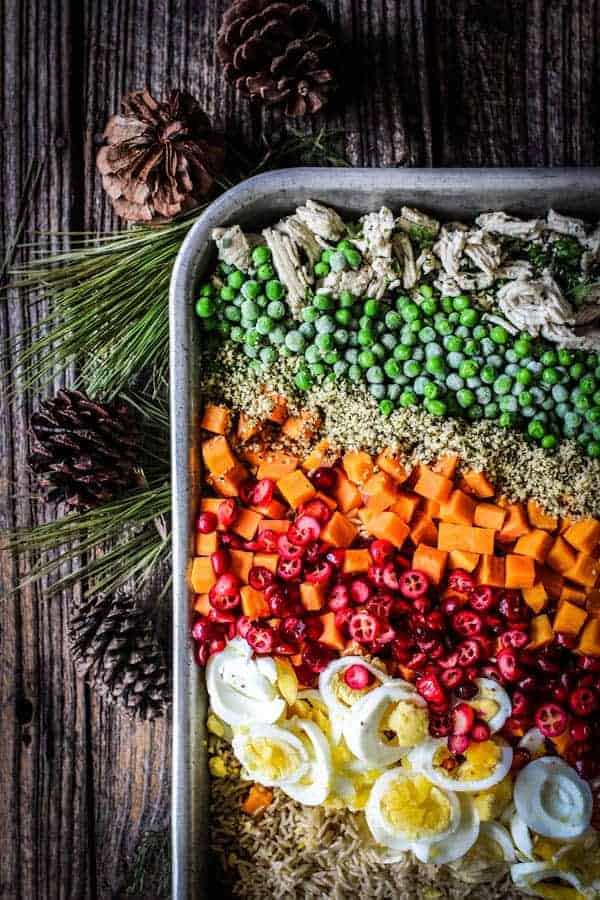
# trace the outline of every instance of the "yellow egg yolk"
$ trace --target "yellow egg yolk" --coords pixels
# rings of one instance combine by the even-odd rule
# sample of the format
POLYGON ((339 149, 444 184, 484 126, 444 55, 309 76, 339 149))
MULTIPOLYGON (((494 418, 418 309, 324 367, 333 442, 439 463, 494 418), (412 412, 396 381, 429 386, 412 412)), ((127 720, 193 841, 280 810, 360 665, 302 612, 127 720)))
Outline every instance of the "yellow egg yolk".
POLYGON ((511 801, 513 792, 513 783, 511 778, 507 776, 502 781, 490 788, 473 794, 473 801, 481 821, 488 821, 499 818, 508 806, 511 801))
POLYGON ((469 705, 475 710, 478 717, 488 722, 498 713, 500 706, 489 691, 484 688, 482 688, 478 696, 471 700, 469 705))
POLYGON ((577 871, 578 875, 586 882, 590 882, 600 878, 600 840, 594 835, 588 838, 569 844, 548 838, 534 835, 534 855, 563 871, 577 871))
POLYGON ((297 769, 301 761, 299 755, 295 749, 267 737, 255 737, 248 740, 246 744, 247 768, 252 772, 272 781, 283 780, 291 776, 297 769))
POLYGON ((361 697, 370 692, 379 685, 379 682, 374 680, 373 683, 361 689, 352 689, 346 682, 342 673, 337 673, 332 679, 330 687, 336 699, 341 703, 349 707, 358 701, 361 697))
POLYGON ((289 708, 288 715, 290 718, 295 716, 302 719, 312 721, 327 735, 330 733, 330 724, 328 715, 324 704, 313 699, 309 700, 304 699, 302 700, 296 700, 289 708))
POLYGON ((459 765, 456 771, 458 779, 462 781, 476 781, 487 777, 493 773, 501 759, 501 749, 494 741, 485 741, 484 742, 472 743, 468 746, 464 753, 465 761, 459 765))
POLYGON ((418 841, 447 831, 451 821, 451 805, 444 792, 432 784, 422 775, 418 775, 414 778, 404 778, 392 783, 381 801, 381 812, 383 817, 390 826, 409 840, 418 841))
POLYGON ((424 740, 428 733, 428 714, 426 708, 414 704, 409 701, 400 701, 389 706, 381 721, 380 731, 394 733, 393 743, 400 747, 412 747, 424 740))

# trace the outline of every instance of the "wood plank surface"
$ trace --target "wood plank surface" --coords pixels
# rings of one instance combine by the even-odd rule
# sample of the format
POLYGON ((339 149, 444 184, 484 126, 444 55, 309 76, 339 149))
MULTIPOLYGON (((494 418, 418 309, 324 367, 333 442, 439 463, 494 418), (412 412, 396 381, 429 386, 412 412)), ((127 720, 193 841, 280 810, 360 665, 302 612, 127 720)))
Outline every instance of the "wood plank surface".
MULTIPOLYGON (((600 3, 591 0, 332 0, 326 5, 338 31, 344 65, 343 90, 329 112, 299 127, 342 129, 346 156, 356 166, 594 165, 599 160, 600 3)), ((0 562, 3 585, 0 641, 0 898, 107 898, 124 896, 128 868, 142 832, 164 828, 168 820, 169 724, 135 725, 99 700, 75 678, 66 641, 67 596, 47 602, 42 589, 9 592, 17 577, 17 562, 3 555, 0 562)), ((94 160, 105 122, 125 91, 147 84, 158 95, 173 87, 185 87, 198 96, 216 124, 243 147, 279 140, 287 126, 279 111, 251 108, 224 84, 215 58, 214 39, 225 2, 209 0, 0 0, 0 155, 1 261, 24 214, 27 240, 38 230, 109 229, 117 224, 95 175, 94 160), (26 184, 30 165, 44 165, 36 191, 26 184)), ((0 528, 47 516, 31 499, 26 465, 29 400, 7 398, 12 384, 9 359, 2 355, 0 433, 0 528)), ((15 336, 41 313, 13 289, 0 309, 2 337, 15 336)), ((22 262, 30 251, 23 249, 15 257, 22 262)))

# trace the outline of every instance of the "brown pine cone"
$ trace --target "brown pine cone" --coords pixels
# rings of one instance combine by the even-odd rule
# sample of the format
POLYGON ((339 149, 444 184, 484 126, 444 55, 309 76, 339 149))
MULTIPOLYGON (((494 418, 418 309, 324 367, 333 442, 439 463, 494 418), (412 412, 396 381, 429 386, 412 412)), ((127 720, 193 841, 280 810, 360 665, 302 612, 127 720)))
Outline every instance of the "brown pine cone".
POLYGON ((335 85, 335 43, 329 31, 329 24, 319 8, 314 3, 301 0, 235 0, 224 15, 217 41, 217 53, 225 68, 226 78, 234 83, 239 91, 270 106, 282 105, 286 116, 297 117, 318 112, 326 103, 335 85))
POLYGON ((211 130, 210 121, 195 99, 186 91, 172 90, 166 100, 159 102, 145 89, 127 94, 121 102, 122 112, 109 118, 104 133, 107 144, 99 150, 96 160, 104 188, 112 200, 116 214, 130 221, 149 221, 156 217, 169 219, 185 210, 192 209, 204 200, 213 186, 214 176, 222 167, 224 159, 224 145, 211 130))
POLYGON ((135 467, 138 462, 140 437, 138 429, 127 406, 100 403, 75 390, 60 390, 54 398, 41 402, 39 411, 33 414, 31 420, 32 446, 29 462, 42 488, 47 489, 47 502, 65 502, 70 508, 90 508, 103 504, 136 485, 135 467))

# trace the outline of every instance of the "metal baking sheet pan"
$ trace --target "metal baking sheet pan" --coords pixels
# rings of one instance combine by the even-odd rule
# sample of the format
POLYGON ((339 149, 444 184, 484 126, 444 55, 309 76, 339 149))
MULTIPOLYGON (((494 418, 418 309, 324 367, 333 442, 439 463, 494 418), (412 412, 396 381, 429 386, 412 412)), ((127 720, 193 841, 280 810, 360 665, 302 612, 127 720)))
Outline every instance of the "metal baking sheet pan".
POLYGON ((403 205, 415 206, 444 219, 467 219, 482 211, 501 210, 523 216, 543 214, 549 208, 590 219, 600 218, 600 169, 385 169, 294 168, 256 176, 229 190, 211 205, 192 227, 179 253, 173 272, 170 293, 170 369, 173 513, 173 703, 172 836, 172 896, 178 900, 208 898, 206 867, 208 858, 208 781, 205 722, 207 705, 202 673, 193 660, 190 636, 191 598, 187 580, 193 541, 193 519, 199 497, 200 463, 198 443, 199 381, 198 358, 200 332, 192 312, 196 286, 215 257, 209 236, 214 227, 237 223, 243 226, 265 226, 313 197, 335 207, 342 215, 353 217, 386 205, 396 212, 403 205))

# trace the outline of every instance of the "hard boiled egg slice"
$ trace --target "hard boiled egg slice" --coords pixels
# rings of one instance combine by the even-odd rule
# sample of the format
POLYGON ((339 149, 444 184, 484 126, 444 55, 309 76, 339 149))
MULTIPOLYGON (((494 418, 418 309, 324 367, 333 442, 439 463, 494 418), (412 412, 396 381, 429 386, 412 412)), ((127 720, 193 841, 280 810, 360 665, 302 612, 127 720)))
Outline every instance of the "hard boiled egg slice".
POLYGON ((372 787, 365 811, 367 824, 375 840, 384 846, 394 850, 407 851, 419 847, 424 855, 426 845, 439 843, 457 830, 461 819, 461 809, 457 796, 434 785, 421 773, 407 771, 400 766, 381 775, 372 787))
POLYGON ((590 786, 564 761, 556 757, 542 757, 527 764, 518 774, 514 790, 514 801, 518 815, 528 827, 542 836, 559 839, 573 839, 583 834, 590 825, 593 800, 590 786))
POLYGON ((379 685, 390 680, 391 677, 359 656, 345 656, 332 661, 319 676, 319 691, 329 711, 332 727, 332 738, 336 743, 340 738, 343 731, 344 722, 349 712, 355 704, 379 685), (367 669, 374 677, 374 682, 366 688, 357 690, 352 688, 345 682, 344 675, 345 671, 354 665, 360 665, 367 669))
POLYGON ((280 786, 283 791, 291 797, 304 805, 315 806, 323 804, 330 792, 333 778, 333 769, 330 748, 326 736, 314 722, 301 719, 294 719, 289 723, 288 728, 296 733, 304 743, 308 756, 308 766, 304 774, 299 778, 281 782, 280 786))
POLYGON ((534 726, 526 732, 520 740, 518 746, 527 750, 530 754, 532 759, 538 758, 546 755, 547 751, 544 737, 537 727, 534 726))
POLYGON ((476 811, 470 797, 463 794, 458 796, 460 807, 460 817, 458 825, 454 832, 438 842, 429 844, 422 843, 414 847, 413 851, 419 860, 437 865, 444 865, 461 858, 470 850, 477 840, 480 832, 480 822, 476 811))
POLYGON ((487 790, 504 779, 511 767, 513 752, 509 745, 498 737, 482 742, 472 742, 458 761, 450 753, 445 739, 429 739, 409 754, 409 760, 413 766, 421 769, 431 781, 444 788, 460 792, 468 791, 474 792, 487 790))
POLYGON ((276 722, 286 710, 286 704, 277 687, 278 673, 274 660, 266 657, 252 659, 252 650, 243 638, 234 638, 224 650, 210 657, 206 667, 206 682, 212 709, 221 720, 234 727, 257 722, 276 722))
POLYGON ((515 886, 528 895, 549 898, 560 898, 560 900, 578 900, 597 897, 595 889, 585 887, 575 873, 569 872, 550 865, 544 862, 525 862, 511 865, 511 876, 515 886), (557 885, 557 881, 563 882, 561 886, 557 885))
POLYGON ((310 760, 308 752, 302 740, 287 728, 268 724, 258 723, 235 733, 232 744, 233 751, 251 779, 265 786, 277 786, 290 785, 300 780, 310 770, 310 760))
POLYGON ((375 689, 355 703, 345 717, 343 733, 348 747, 357 758, 374 766, 392 765, 405 755, 409 750, 422 742, 428 736, 428 715, 426 701, 402 680, 391 680, 375 689))
POLYGON ((478 678, 475 682, 478 688, 478 693, 469 703, 476 711, 477 716, 487 722, 492 734, 501 729, 506 721, 511 716, 512 706, 509 696, 502 686, 493 679, 485 678, 478 678))
POLYGON ((504 861, 509 862, 516 862, 517 858, 514 845, 509 832, 504 826, 495 821, 481 822, 481 837, 487 841, 491 842, 500 848, 504 861))
POLYGON ((531 860, 535 858, 535 854, 532 836, 527 825, 515 810, 510 822, 510 830, 514 844, 522 858, 531 860))

